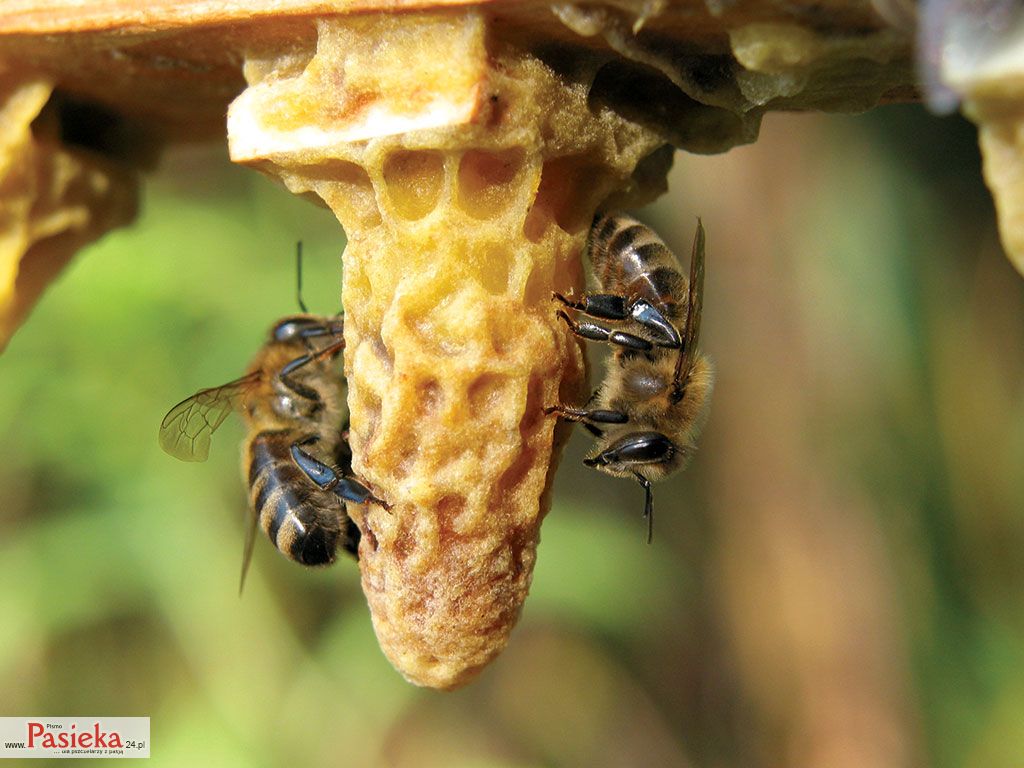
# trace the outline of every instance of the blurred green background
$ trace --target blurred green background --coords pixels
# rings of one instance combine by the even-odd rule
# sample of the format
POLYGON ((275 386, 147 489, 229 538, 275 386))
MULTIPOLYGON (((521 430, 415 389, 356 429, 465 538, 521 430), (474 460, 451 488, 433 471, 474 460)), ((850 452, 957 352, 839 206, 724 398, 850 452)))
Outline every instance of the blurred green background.
POLYGON ((306 243, 307 303, 315 313, 336 311, 343 237, 332 217, 228 161, 222 147, 172 149, 149 182, 139 222, 86 250, 55 283, 0 360, 0 715, 149 715, 154 765, 466 767, 643 766, 753 767, 996 766, 1024 764, 1024 283, 1001 254, 970 124, 892 106, 861 117, 768 116, 758 144, 715 157, 678 156, 668 195, 641 215, 685 256, 698 213, 709 231, 704 344, 719 378, 701 451, 687 472, 657 488, 655 543, 645 546, 641 489, 580 466, 590 441, 575 434, 560 471, 529 599, 506 652, 468 689, 446 694, 413 688, 392 670, 377 648, 354 562, 314 573, 292 565, 259 538, 244 597, 237 596, 246 503, 238 471, 241 425, 233 419, 218 433, 209 463, 188 466, 160 452, 156 429, 166 409, 190 393, 238 376, 275 318, 294 311, 294 242, 306 243))

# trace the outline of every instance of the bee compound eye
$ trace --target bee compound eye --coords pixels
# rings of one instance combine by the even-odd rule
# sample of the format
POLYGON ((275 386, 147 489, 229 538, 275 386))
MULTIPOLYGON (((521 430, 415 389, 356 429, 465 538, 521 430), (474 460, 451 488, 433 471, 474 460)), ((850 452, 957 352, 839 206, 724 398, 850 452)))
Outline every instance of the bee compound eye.
POLYGON ((298 322, 294 320, 285 320, 274 326, 271 335, 274 340, 280 342, 287 342, 297 337, 301 328, 298 322))

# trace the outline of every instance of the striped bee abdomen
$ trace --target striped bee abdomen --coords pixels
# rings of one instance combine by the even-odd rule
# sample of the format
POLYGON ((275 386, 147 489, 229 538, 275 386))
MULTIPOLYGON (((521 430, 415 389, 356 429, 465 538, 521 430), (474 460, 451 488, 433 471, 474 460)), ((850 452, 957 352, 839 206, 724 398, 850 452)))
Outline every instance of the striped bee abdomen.
POLYGON ((304 565, 325 565, 334 562, 339 542, 348 548, 348 519, 340 499, 330 491, 321 490, 293 461, 290 449, 298 436, 291 430, 258 432, 248 445, 250 502, 261 528, 266 532, 271 541, 283 554, 304 565), (340 542, 343 527, 346 531, 346 542, 340 542))
POLYGON ((686 295, 688 283, 676 256, 650 227, 625 214, 599 214, 595 219, 587 247, 595 278, 603 291, 620 294, 632 298, 644 297, 663 311, 667 319, 678 319, 685 308, 685 303, 678 300, 686 295))

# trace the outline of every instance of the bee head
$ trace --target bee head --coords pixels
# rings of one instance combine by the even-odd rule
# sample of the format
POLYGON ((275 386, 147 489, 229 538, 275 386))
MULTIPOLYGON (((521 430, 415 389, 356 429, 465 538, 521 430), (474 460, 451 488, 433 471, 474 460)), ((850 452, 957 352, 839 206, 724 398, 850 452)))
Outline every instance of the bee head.
POLYGON ((288 343, 316 337, 333 336, 340 336, 343 332, 343 322, 341 318, 326 318, 309 315, 296 315, 282 318, 271 328, 270 337, 271 342, 288 343))

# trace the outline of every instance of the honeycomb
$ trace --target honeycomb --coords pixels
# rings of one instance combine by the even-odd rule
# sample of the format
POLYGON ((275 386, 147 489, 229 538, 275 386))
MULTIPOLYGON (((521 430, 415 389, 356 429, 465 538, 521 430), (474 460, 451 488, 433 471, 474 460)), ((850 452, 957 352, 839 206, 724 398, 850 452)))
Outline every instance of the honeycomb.
POLYGON ((1003 247, 1016 269, 1024 275, 1024 119, 1024 10, 1017 4, 1007 6, 1002 12, 1011 14, 1005 20, 999 16, 1000 10, 992 5, 986 13, 965 4, 944 15, 932 11, 932 39, 928 40, 931 50, 921 53, 923 69, 927 75, 928 97, 932 106, 949 112, 963 98, 963 113, 977 125, 985 181, 993 195, 1003 247))
POLYGON ((362 583, 381 648, 398 670, 414 683, 448 690, 467 683, 504 647, 528 592, 551 481, 564 430, 542 412, 546 404, 579 399, 585 378, 581 348, 554 313, 551 294, 582 289, 580 254, 595 209, 615 196, 638 200, 659 190, 670 157, 656 133, 605 108, 590 105, 588 73, 560 74, 532 53, 496 39, 479 13, 434 13, 401 17, 338 18, 319 22, 317 49, 272 61, 253 53, 247 72, 251 87, 232 105, 229 122, 232 156, 283 180, 292 191, 315 197, 334 210, 349 238, 344 254, 345 358, 355 470, 393 509, 348 505, 363 534, 360 550, 362 583))
POLYGON ((54 113, 45 111, 53 92, 53 83, 38 75, 3 68, 0 64, 0 243, 0 351, 23 319, 45 287, 80 247, 133 218, 136 208, 136 177, 94 153, 68 147, 61 142, 54 113))

